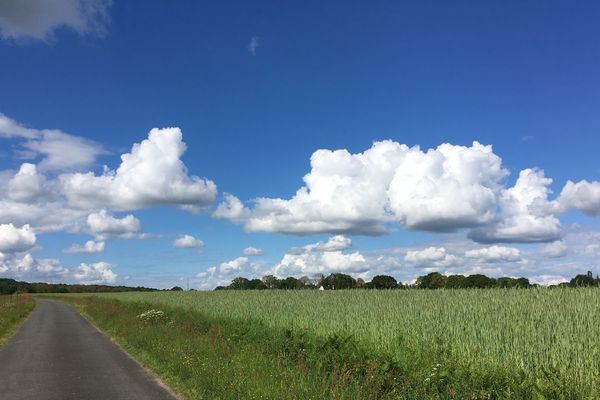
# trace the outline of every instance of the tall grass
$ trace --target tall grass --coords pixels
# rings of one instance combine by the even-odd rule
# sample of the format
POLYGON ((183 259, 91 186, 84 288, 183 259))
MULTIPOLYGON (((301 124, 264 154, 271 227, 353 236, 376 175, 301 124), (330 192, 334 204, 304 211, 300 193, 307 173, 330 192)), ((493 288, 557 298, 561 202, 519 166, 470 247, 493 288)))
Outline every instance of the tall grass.
POLYGON ((4 343, 8 337, 15 329, 28 315, 32 311, 35 306, 35 302, 31 296, 0 295, 0 346, 4 343))
MULTIPOLYGON (((510 371, 512 377, 526 384, 540 382, 557 387, 558 393, 576 392, 588 395, 600 395, 600 289, 540 289, 449 290, 429 291, 411 290, 389 291, 249 291, 136 293, 103 294, 99 295, 127 302, 144 302, 189 310, 214 319, 231 321, 281 332, 289 332, 297 337, 339 338, 352 340, 371 354, 385 356, 404 368, 417 368, 424 382, 437 379, 447 363, 454 369, 459 365, 464 376, 480 375, 494 380, 497 371, 510 371)), ((499 381, 499 385, 511 385, 499 381)))

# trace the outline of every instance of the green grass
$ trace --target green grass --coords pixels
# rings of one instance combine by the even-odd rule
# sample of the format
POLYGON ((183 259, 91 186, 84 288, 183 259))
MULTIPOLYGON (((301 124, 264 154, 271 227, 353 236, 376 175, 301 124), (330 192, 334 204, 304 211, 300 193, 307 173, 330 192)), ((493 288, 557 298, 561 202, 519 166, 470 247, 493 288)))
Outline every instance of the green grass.
POLYGON ((4 295, 0 297, 0 346, 4 344, 6 341, 25 319, 35 307, 35 302, 31 296, 20 296, 4 295))
POLYGON ((527 290, 353 291, 242 291, 168 293, 126 293, 97 295, 84 307, 91 319, 123 343, 126 347, 190 398, 456 398, 600 398, 600 289, 531 289, 527 290), (134 316, 150 308, 167 311, 171 324, 144 325, 134 316), (254 393, 251 388, 258 384, 264 391, 254 393), (105 311, 108 306, 119 310, 111 314, 105 311))

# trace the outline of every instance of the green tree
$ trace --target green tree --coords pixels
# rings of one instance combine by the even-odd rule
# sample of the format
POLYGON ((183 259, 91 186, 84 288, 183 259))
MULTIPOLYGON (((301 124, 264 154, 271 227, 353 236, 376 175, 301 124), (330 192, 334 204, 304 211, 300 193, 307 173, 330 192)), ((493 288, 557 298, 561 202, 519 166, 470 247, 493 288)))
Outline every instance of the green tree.
POLYGON ((593 278, 592 273, 591 271, 588 271, 586 275, 581 274, 576 276, 569 281, 569 286, 574 287, 579 287, 598 286, 598 281, 593 278))
POLYGON ((333 273, 324 279, 322 284, 325 289, 350 289, 355 287, 356 283, 355 279, 348 275, 340 273, 333 273))
POLYGON ((465 278, 464 284, 466 288, 490 288, 495 286, 495 280, 484 275, 480 274, 473 274, 475 275, 470 275, 465 278))
POLYGON ((449 275, 446 281, 445 288, 452 289, 457 289, 464 288, 465 282, 464 284, 466 277, 463 275, 449 275))
POLYGON ((249 288, 250 282, 247 278, 239 277, 235 277, 237 278, 234 278, 229 286, 230 289, 239 290, 245 290, 249 288))
POLYGON ((373 277, 371 281, 371 285, 370 286, 375 289, 394 289, 398 287, 398 283, 394 277, 386 275, 378 275, 373 277))
POLYGON ((272 275, 267 275, 262 277, 262 281, 267 289, 278 289, 280 286, 280 281, 276 276, 272 275))
POLYGON ((418 277, 415 285, 419 288, 426 289, 437 289, 444 288, 446 283, 447 277, 443 275, 438 272, 433 272, 423 276, 418 277))

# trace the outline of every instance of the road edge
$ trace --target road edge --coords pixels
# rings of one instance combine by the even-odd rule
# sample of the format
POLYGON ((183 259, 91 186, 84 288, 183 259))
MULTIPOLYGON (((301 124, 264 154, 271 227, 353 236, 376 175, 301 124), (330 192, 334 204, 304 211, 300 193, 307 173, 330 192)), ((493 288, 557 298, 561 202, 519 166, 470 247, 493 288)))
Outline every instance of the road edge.
POLYGON ((121 345, 113 336, 102 330, 94 323, 84 310, 79 307, 61 299, 52 298, 52 300, 60 301, 66 304, 72 308, 88 322, 93 328, 111 341, 121 352, 138 365, 147 373, 151 376, 156 383, 164 389, 177 400, 187 400, 184 396, 176 391, 165 382, 161 377, 124 349, 121 345))

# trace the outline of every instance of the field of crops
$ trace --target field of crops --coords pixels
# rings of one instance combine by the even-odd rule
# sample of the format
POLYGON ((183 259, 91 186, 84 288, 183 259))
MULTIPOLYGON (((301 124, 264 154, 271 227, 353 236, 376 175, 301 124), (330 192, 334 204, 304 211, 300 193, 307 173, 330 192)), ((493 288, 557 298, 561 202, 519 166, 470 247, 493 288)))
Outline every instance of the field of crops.
POLYGON ((256 324, 276 329, 290 329, 295 332, 324 337, 334 335, 353 338, 364 347, 378 354, 385 354, 404 364, 420 359, 432 363, 452 358, 472 370, 498 368, 521 371, 533 382, 539 377, 554 373, 561 379, 568 378, 572 385, 579 387, 600 387, 600 291, 596 289, 531 289, 527 290, 443 290, 435 291, 413 290, 379 291, 254 291, 131 293, 101 295, 126 301, 147 301, 165 307, 175 306, 196 311, 213 318, 241 321, 249 325, 256 324))

